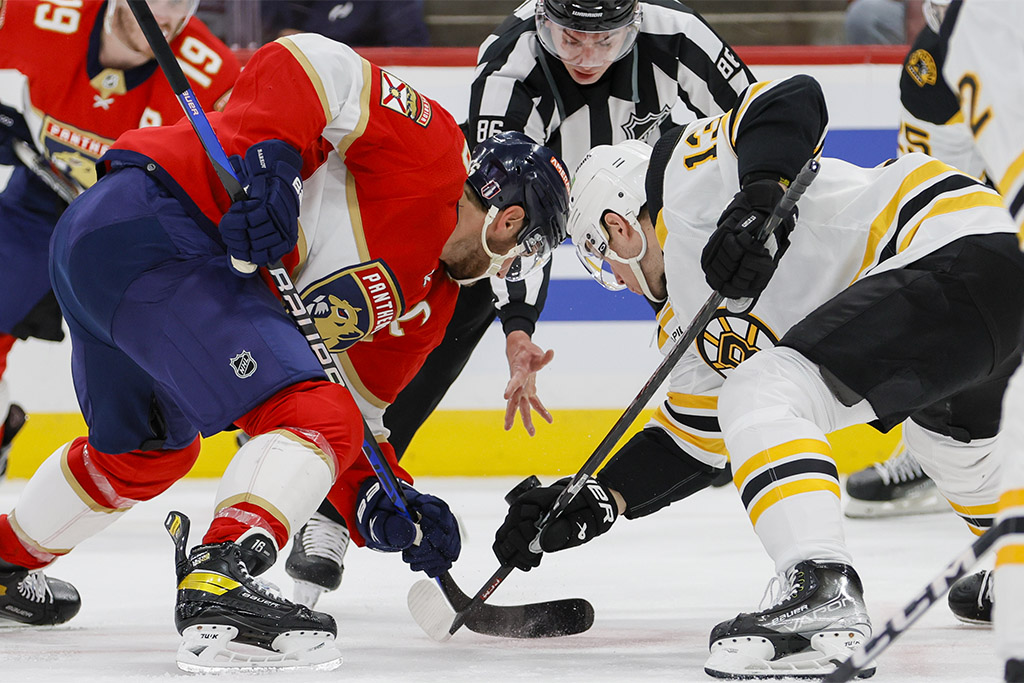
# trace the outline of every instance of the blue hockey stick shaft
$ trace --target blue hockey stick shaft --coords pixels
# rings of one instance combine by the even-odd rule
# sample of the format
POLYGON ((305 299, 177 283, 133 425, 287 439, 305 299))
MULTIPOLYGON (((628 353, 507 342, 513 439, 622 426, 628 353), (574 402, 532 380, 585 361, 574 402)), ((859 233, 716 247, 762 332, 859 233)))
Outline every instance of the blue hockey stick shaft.
MULTIPOLYGON (((187 117, 202 145, 222 184, 233 202, 245 199, 246 195, 219 141, 151 11, 146 0, 126 0, 187 117)), ((337 360, 320 335, 286 269, 279 260, 267 268, 288 307, 288 311, 331 381, 345 386, 343 374, 337 360)), ((403 516, 416 523, 409 510, 406 498, 390 465, 382 454, 368 425, 363 419, 364 437, 362 450, 376 473, 386 493, 403 516)))

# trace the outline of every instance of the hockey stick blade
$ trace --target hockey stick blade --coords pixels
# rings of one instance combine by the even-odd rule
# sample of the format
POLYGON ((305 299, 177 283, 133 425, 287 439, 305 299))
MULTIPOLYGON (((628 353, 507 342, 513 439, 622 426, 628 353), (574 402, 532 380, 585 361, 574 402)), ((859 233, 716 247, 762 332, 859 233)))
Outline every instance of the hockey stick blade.
MULTIPOLYGON (((594 610, 591 604, 584 599, 572 598, 553 601, 512 606, 501 606, 481 604, 466 613, 464 625, 472 631, 487 636, 528 639, 566 636, 584 632, 592 626, 594 621, 594 610)), ((421 580, 411 586, 408 596, 408 606, 413 618, 429 637, 438 642, 447 642, 456 631, 457 613, 433 581, 421 580)))

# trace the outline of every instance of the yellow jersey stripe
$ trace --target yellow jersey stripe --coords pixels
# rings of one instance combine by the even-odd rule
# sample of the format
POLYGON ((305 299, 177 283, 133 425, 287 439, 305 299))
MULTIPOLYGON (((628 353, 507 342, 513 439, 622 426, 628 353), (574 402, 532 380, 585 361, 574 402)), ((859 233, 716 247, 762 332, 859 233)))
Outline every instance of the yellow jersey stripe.
POLYGON ((840 495, 839 485, 836 480, 829 478, 809 478, 783 484, 770 490, 763 496, 748 511, 752 524, 756 525, 759 518, 768 508, 786 498, 805 493, 819 492, 823 491, 833 493, 838 499, 840 495))
POLYGON ((997 184, 997 188, 1001 195, 1006 196, 1012 188, 1021 174, 1024 173, 1024 152, 1011 163, 1003 177, 997 184))
POLYGON ((668 400, 671 406, 686 409, 717 410, 718 396, 686 394, 677 392, 668 392, 668 400))
POLYGON ((932 208, 912 229, 907 232, 898 249, 899 253, 907 248, 923 221, 941 215, 961 210, 985 206, 1004 207, 1002 198, 990 191, 979 190, 962 196, 944 198, 935 202, 932 208))
POLYGON ((1001 566, 1010 565, 1024 565, 1024 544, 1013 544, 1002 547, 997 551, 995 565, 997 569, 1001 566))
POLYGON ((711 438, 698 436, 682 429, 660 410, 654 413, 653 419, 660 424, 671 433, 682 440, 704 451, 710 452, 727 456, 727 453, 723 438, 711 438))
POLYGON ((739 122, 742 118, 750 104, 756 99, 758 93, 770 84, 770 81, 761 81, 751 86, 744 100, 738 107, 734 108, 735 114, 730 124, 729 135, 729 142, 735 150, 736 136, 739 122))
POLYGON ((812 439, 799 439, 778 445, 756 454, 745 462, 741 467, 734 471, 734 479, 737 489, 741 489, 743 484, 752 472, 769 463, 798 454, 818 454, 831 456, 831 448, 828 442, 812 439))
POLYGON ((931 160, 907 175, 896 192, 883 209, 872 222, 866 249, 861 267, 854 278, 854 282, 874 260, 878 245, 887 233, 897 217, 900 204, 912 191, 924 183, 946 172, 953 170, 949 165, 937 160, 931 160))

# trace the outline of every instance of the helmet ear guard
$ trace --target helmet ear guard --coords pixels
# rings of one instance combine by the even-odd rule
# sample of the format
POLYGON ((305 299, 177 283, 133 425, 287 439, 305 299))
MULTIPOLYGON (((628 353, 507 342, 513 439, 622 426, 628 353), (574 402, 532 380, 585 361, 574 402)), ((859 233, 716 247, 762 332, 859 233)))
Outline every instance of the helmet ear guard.
POLYGON ((492 260, 487 275, 496 274, 506 259, 514 258, 504 278, 512 282, 522 280, 546 264, 554 248, 565 239, 569 197, 569 178, 563 162, 548 148, 538 144, 520 132, 498 133, 479 144, 474 151, 467 181, 489 210, 481 234, 484 248, 492 260), (493 254, 486 242, 486 231, 498 212, 512 205, 520 205, 527 216, 518 234, 516 247, 504 255, 493 254))

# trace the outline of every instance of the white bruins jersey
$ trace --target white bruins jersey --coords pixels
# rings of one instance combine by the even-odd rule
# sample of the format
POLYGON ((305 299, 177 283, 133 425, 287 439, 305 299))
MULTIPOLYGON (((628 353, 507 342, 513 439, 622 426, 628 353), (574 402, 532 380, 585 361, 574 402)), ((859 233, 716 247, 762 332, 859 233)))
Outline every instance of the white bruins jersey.
POLYGON ((989 178, 1002 195, 1019 228, 1024 229, 1024 101, 1019 87, 1006 87, 1006 79, 1020 79, 1024 69, 1024 3, 1019 0, 971 0, 965 3, 952 3, 940 32, 948 38, 947 54, 943 70, 945 80, 951 89, 959 93, 961 115, 974 136, 974 143, 984 162, 989 178))
MULTIPOLYGON (((838 159, 823 158, 819 173, 798 204, 799 218, 790 237, 791 244, 768 285, 749 314, 731 314, 723 307, 671 373, 669 394, 651 422, 671 434, 686 452, 712 466, 724 466, 726 453, 717 420, 717 394, 729 371, 756 351, 772 347, 793 325, 856 281, 907 265, 966 235, 1017 232, 997 192, 929 155, 913 153, 874 168, 862 168, 838 159)), ((664 252, 669 301, 659 315, 659 343, 664 353, 682 333, 711 293, 699 261, 722 211, 739 189, 735 142, 753 99, 771 96, 781 80, 754 84, 733 112, 691 123, 681 134, 664 168, 663 206, 655 221, 664 252)))
POLYGON ((972 131, 961 112, 959 95, 951 89, 942 76, 948 40, 925 26, 918 35, 905 58, 900 83, 900 103, 901 107, 898 148, 900 154, 919 152, 933 156, 983 181, 986 177, 984 161, 975 146, 972 131))

